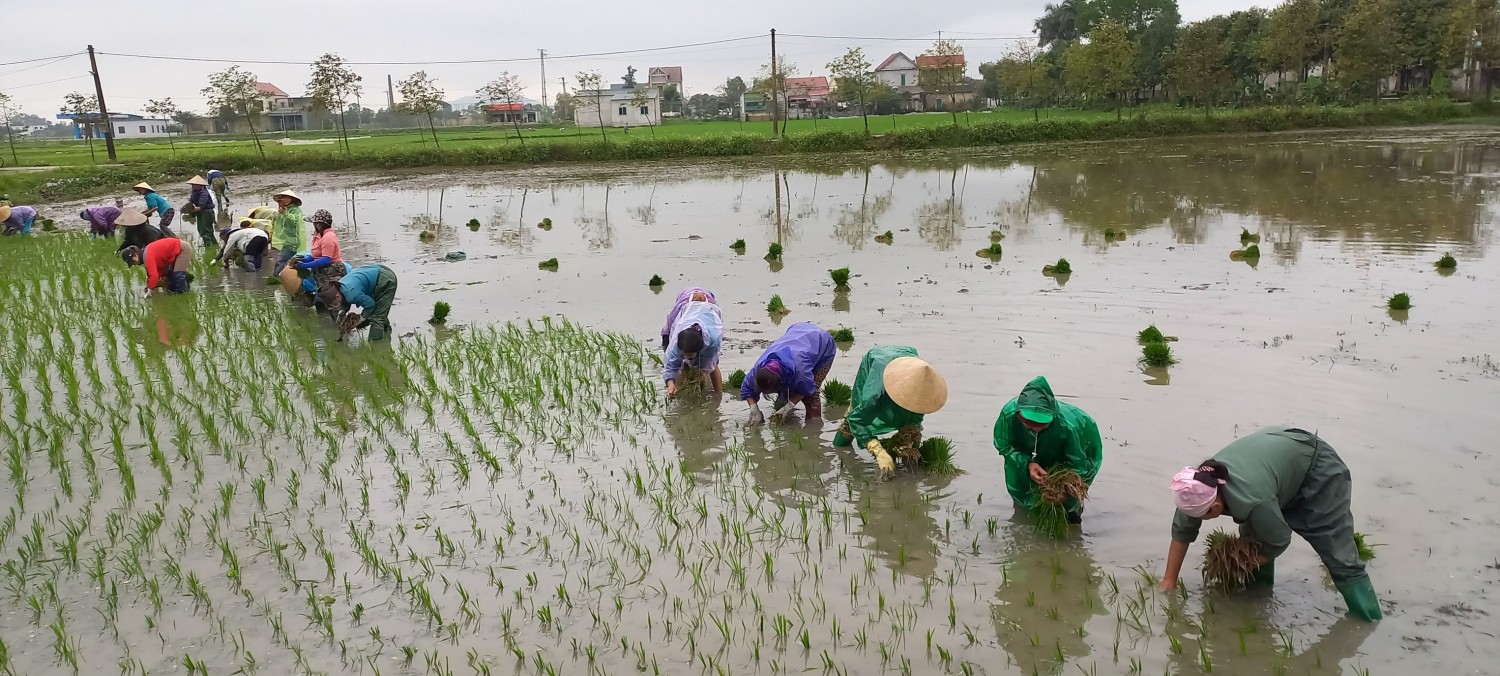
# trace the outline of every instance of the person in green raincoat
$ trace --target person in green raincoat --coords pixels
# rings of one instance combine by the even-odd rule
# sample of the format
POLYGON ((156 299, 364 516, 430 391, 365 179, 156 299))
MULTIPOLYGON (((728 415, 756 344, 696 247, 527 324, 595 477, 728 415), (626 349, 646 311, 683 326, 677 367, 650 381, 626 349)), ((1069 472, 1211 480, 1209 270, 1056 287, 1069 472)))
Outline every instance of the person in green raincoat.
POLYGON ((1209 460, 1178 472, 1171 484, 1177 506, 1165 574, 1159 586, 1166 591, 1175 588, 1190 544, 1196 539, 1203 521, 1227 514, 1240 524, 1240 535, 1260 542, 1261 566, 1252 578, 1256 584, 1274 583, 1274 560, 1289 547, 1292 533, 1301 535, 1321 558, 1335 584, 1349 605, 1351 616, 1372 622, 1382 618, 1379 602, 1358 552, 1351 509, 1352 483, 1350 471, 1332 447, 1312 433, 1292 427, 1268 427, 1232 442, 1209 460))
POLYGON ((893 477, 895 466, 888 450, 884 448, 879 437, 900 431, 908 434, 900 451, 907 462, 914 462, 921 457, 916 455, 921 444, 921 426, 925 416, 940 410, 946 402, 947 388, 945 380, 928 362, 919 358, 916 348, 905 346, 890 346, 871 349, 864 355, 854 383, 852 407, 834 441, 835 446, 847 447, 856 442, 875 457, 882 479, 893 477))
MULTIPOLYGON (((1004 406, 994 426, 994 446, 1004 459, 1007 490, 1018 508, 1030 510, 1039 506, 1041 499, 1038 483, 1044 480, 1050 471, 1060 468, 1072 470, 1091 486, 1102 464, 1102 441, 1096 424, 1090 416, 1077 407, 1058 401, 1045 378, 1038 376, 1028 383, 1017 397, 1004 406)), ((1074 502, 1066 505, 1068 523, 1081 524, 1082 505, 1074 502)))

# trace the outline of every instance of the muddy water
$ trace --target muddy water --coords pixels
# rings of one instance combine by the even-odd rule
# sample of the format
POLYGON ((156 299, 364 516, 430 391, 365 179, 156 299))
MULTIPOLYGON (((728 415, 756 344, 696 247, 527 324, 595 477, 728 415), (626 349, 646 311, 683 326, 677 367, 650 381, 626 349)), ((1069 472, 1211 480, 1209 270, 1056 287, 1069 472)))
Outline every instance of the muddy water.
MULTIPOLYGON (((392 357, 326 342, 327 328, 289 307, 270 312, 267 287, 247 274, 203 275, 204 292, 175 306, 104 303, 109 321, 142 322, 147 363, 188 370, 182 398, 211 405, 232 396, 210 376, 251 325, 281 326, 270 348, 312 344, 302 368, 329 367, 312 389, 356 422, 341 433, 296 392, 285 406, 256 388, 248 456, 206 450, 201 477, 177 464, 169 495, 141 459, 139 495, 160 496, 175 538, 179 514, 200 515, 175 547, 162 535, 144 574, 116 573, 124 600, 112 638, 102 619, 105 593, 82 572, 55 572, 75 637, 99 641, 83 671, 178 669, 186 653, 227 674, 257 659, 262 673, 484 673, 781 673, 1365 673, 1488 673, 1499 652, 1492 594, 1500 545, 1492 498, 1500 467, 1489 451, 1500 387, 1493 223, 1500 134, 1421 131, 1070 147, 1041 154, 831 158, 811 164, 646 165, 413 177, 288 177, 307 205, 336 213, 347 259, 391 265, 402 281, 393 321, 408 338, 392 357), (676 289, 690 282, 716 291, 730 332, 724 370, 743 368, 790 321, 854 327, 858 342, 835 363, 833 377, 851 382, 862 350, 878 344, 913 344, 949 377, 950 403, 926 427, 957 442, 958 477, 906 473, 879 485, 867 456, 829 446, 837 420, 746 429, 744 406, 730 399, 663 404, 616 381, 629 364, 588 364, 577 396, 558 409, 495 402, 486 351, 424 324, 435 300, 451 302, 457 332, 551 314, 652 345, 676 289), (1313 553, 1298 540, 1283 558, 1275 591, 1233 598, 1204 593, 1190 572, 1185 596, 1154 594, 1147 576, 1160 570, 1171 512, 1165 477, 1253 428, 1283 422, 1319 430, 1353 468, 1357 527, 1379 546, 1370 570, 1388 615, 1378 626, 1350 622, 1313 553), (1063 542, 1040 539, 1010 507, 989 433, 999 408, 1036 374, 1099 421, 1107 458, 1080 532, 1063 542), (167 550, 205 580, 206 612, 177 584, 157 614, 135 580, 169 578, 167 550), (1173 337, 1179 364, 1161 372, 1139 369, 1135 333, 1152 322, 1173 337), (216 519, 214 488, 269 476, 270 501, 258 509, 243 485, 216 519), (501 467, 456 475, 471 435, 503 459, 501 467), (1258 264, 1230 261, 1242 227, 1262 236, 1258 264), (244 591, 222 579, 220 546, 240 551, 244 591), (848 265, 856 276, 849 294, 835 294, 826 270, 848 265), (1383 300, 1399 290, 1412 294, 1413 309, 1392 317, 1383 300), (1005 234, 998 261, 975 256, 995 229, 1005 234), (777 325, 763 306, 778 293, 793 311, 777 325), (1430 263, 1448 250, 1460 261, 1456 274, 1440 276, 1430 263), (326 605, 335 614, 326 636, 308 613, 326 605), (1068 279, 1041 275, 1060 256, 1073 263, 1068 279), (772 241, 786 246, 780 266, 760 259, 772 241), (669 281, 659 295, 645 284, 654 273, 669 281), (416 582, 434 605, 419 609, 416 582)), ((1 635, 21 673, 57 673, 45 565, 9 569, 1 635)), ((80 507, 71 496, 41 518, 25 514, 0 543, 14 552, 40 527, 50 544, 80 507)), ((83 510, 137 521, 156 497, 125 505, 108 481, 83 510)), ((106 427, 94 426, 75 454, 110 445, 106 427)), ((54 496, 33 485, 25 503, 44 510, 54 496)), ((95 523, 83 551, 114 543, 95 523)), ((536 378, 508 359, 501 381, 536 378)), ((541 346, 549 364, 577 345, 541 346)), ((48 462, 34 451, 29 475, 46 477, 48 462)), ((47 360, 29 358, 18 369, 40 373, 47 360)))

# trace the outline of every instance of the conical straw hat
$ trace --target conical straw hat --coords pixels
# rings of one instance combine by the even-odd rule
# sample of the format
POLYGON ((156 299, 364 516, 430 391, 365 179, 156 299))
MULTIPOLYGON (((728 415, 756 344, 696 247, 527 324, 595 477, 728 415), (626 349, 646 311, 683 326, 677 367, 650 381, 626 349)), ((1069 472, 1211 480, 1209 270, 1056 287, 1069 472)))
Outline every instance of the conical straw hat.
POLYGON ((273 197, 288 197, 300 206, 302 204, 302 200, 292 191, 289 189, 274 194, 273 197))
POLYGON ((202 186, 206 187, 210 184, 201 176, 196 175, 188 180, 187 185, 202 186))
POLYGON ((0 205, 0 221, 7 220, 10 216, 12 212, 12 207, 5 205, 0 205))
POLYGON ((916 357, 898 357, 886 366, 883 376, 884 389, 893 402, 905 410, 920 414, 931 414, 941 409, 946 403, 948 392, 945 379, 926 361, 916 357))
POLYGON ((116 221, 116 225, 128 227, 141 225, 147 222, 148 219, 141 213, 133 209, 123 209, 116 221))
POLYGON ((148 191, 154 191, 154 188, 144 181, 133 186, 133 189, 142 189, 148 191))

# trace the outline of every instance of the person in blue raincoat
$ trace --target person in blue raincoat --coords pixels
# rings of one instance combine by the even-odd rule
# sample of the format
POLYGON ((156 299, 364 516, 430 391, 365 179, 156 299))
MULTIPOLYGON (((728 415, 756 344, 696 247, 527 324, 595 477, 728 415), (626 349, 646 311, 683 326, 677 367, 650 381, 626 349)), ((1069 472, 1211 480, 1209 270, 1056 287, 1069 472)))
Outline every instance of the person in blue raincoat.
POLYGON ((760 422, 764 417, 757 405, 763 395, 774 395, 773 414, 786 406, 804 403, 808 419, 822 417, 821 388, 831 368, 837 352, 832 336, 824 329, 807 321, 790 325, 784 335, 767 348, 747 374, 741 388, 741 399, 746 401, 751 410, 751 422, 760 422))

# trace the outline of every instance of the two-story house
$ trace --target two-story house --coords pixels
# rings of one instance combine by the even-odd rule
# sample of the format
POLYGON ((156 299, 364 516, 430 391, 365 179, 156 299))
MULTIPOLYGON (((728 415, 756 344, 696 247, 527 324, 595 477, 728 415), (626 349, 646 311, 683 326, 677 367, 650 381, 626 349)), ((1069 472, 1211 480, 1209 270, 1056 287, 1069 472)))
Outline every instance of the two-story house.
POLYGON ((629 127, 655 125, 661 124, 661 89, 648 86, 629 87, 623 84, 611 84, 608 89, 592 90, 576 90, 572 96, 575 102, 574 120, 578 127, 629 127))

